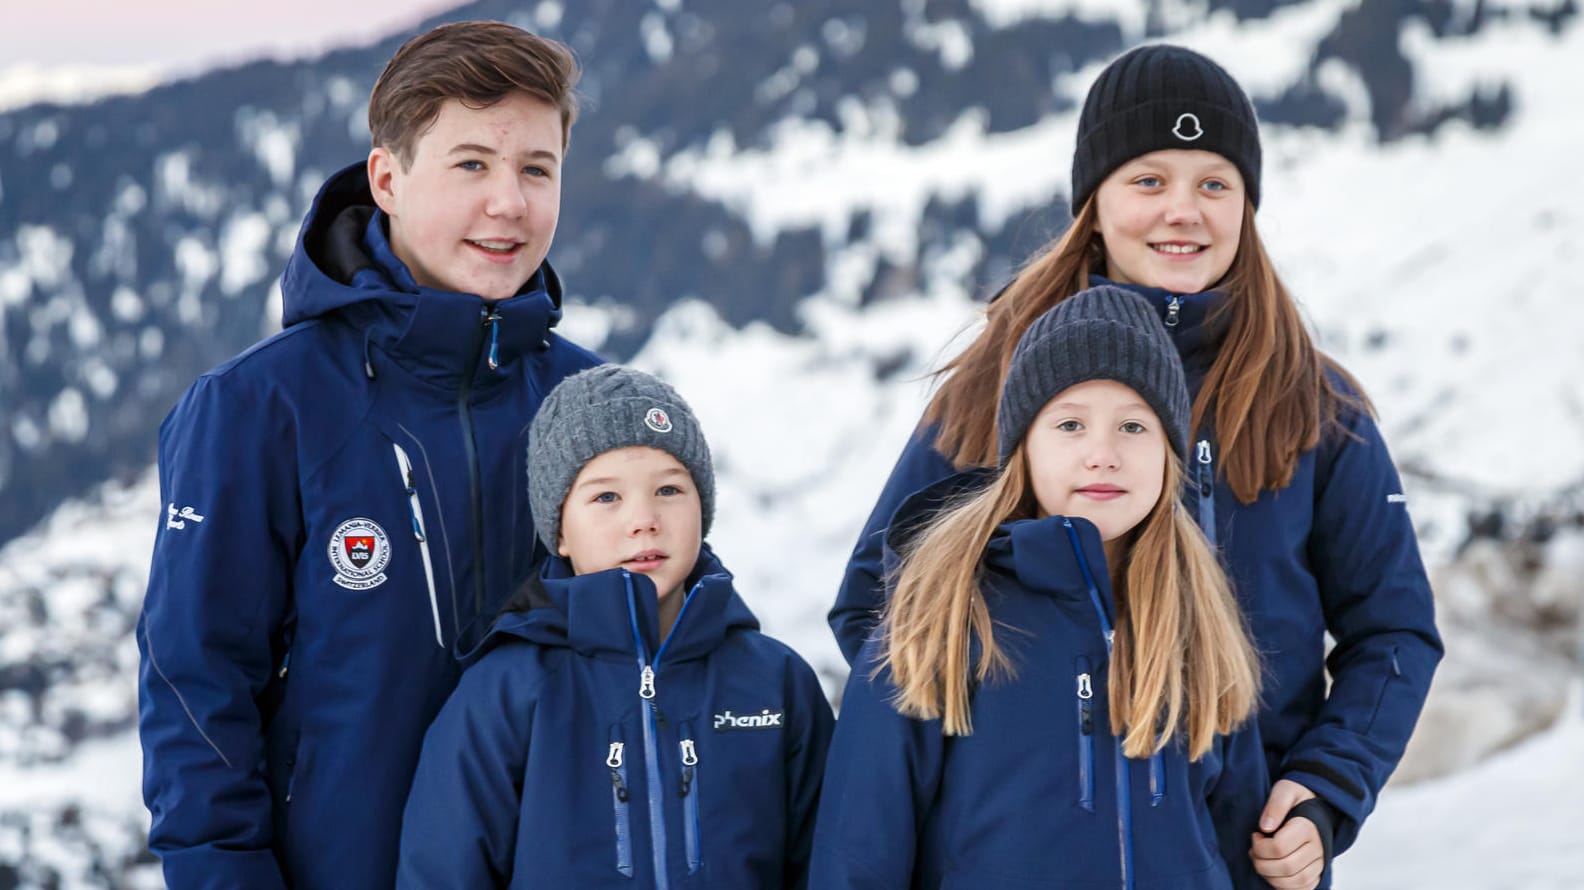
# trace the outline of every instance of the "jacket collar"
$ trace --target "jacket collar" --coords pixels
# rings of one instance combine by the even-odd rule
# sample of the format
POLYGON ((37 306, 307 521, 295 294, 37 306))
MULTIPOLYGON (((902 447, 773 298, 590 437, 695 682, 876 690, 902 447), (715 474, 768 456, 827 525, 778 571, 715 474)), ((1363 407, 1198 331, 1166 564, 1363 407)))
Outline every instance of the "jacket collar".
POLYGON ((637 658, 640 644, 650 663, 667 663, 701 657, 717 648, 731 629, 757 630, 760 624, 734 589, 732 577, 706 545, 681 593, 686 599, 668 638, 660 639, 656 589, 649 577, 619 569, 574 576, 567 560, 555 555, 546 561, 529 596, 516 598, 510 610, 502 614, 478 651, 482 652, 510 636, 545 645, 569 647, 584 655, 622 655, 637 658))
MULTIPOLYGON (((984 566, 992 573, 1013 577, 1025 588, 1063 599, 1089 600, 1091 581, 1111 620, 1115 613, 1107 561, 1098 529, 1089 521, 1080 517, 1053 516, 1040 519, 1014 520, 1002 523, 994 532, 984 554, 984 566)), ((961 498, 992 483, 998 472, 994 467, 963 470, 922 489, 907 498, 893 515, 886 533, 884 565, 887 578, 893 575, 908 544, 942 511, 961 498)))
POLYGON ((1208 369, 1224 339, 1229 319, 1225 309, 1228 299, 1224 292, 1216 289, 1192 294, 1177 294, 1165 289, 1133 284, 1118 284, 1098 275, 1090 274, 1090 287, 1105 285, 1121 287, 1143 296, 1158 312, 1181 356, 1192 383, 1191 389, 1197 393, 1197 383, 1208 369), (1175 301, 1176 307, 1175 324, 1172 317, 1172 308, 1175 301))
POLYGON ((516 296, 492 304, 478 296, 420 287, 390 248, 382 213, 375 207, 362 164, 347 167, 330 178, 314 201, 282 280, 284 327, 335 315, 364 331, 366 345, 372 344, 415 376, 452 388, 467 382, 483 387, 506 377, 517 360, 549 347, 550 330, 561 319, 561 282, 546 262, 516 296))

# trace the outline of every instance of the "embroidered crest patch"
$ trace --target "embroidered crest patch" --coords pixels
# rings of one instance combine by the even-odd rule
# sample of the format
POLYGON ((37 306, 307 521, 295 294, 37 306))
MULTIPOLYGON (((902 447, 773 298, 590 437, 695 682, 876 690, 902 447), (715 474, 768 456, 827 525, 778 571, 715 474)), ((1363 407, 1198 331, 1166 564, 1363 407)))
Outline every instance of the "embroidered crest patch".
POLYGON ((388 577, 382 572, 390 560, 390 545, 386 533, 377 523, 365 518, 356 518, 341 522, 332 535, 328 550, 328 557, 336 572, 333 581, 342 587, 354 590, 370 589, 383 583, 388 577))

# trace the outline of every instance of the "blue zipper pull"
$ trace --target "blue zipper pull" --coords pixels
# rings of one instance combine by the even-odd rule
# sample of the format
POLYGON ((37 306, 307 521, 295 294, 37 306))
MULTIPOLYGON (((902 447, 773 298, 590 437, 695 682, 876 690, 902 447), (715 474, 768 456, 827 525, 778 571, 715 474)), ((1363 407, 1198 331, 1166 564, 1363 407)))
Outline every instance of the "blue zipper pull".
POLYGON ((490 340, 487 365, 490 370, 497 370, 499 366, 498 357, 498 337, 500 317, 492 305, 487 312, 483 320, 484 325, 490 329, 490 340))

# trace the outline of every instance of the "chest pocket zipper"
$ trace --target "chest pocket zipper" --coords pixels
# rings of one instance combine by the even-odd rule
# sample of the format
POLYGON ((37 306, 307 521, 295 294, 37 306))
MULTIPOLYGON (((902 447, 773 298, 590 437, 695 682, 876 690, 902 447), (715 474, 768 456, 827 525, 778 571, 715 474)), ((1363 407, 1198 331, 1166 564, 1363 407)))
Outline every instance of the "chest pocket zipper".
POLYGON ((618 731, 613 729, 605 763, 610 772, 612 789, 616 851, 616 868, 623 876, 633 877, 632 847, 629 810, 630 804, 630 794, 627 784, 627 769, 625 761, 624 744, 618 731))
POLYGON ((684 723, 681 727, 680 756, 682 767, 680 792, 684 805, 684 829, 689 875, 698 872, 702 864, 699 804, 699 761, 695 743, 691 736, 689 725, 684 723))
POLYGON ((425 530, 421 505, 415 486, 412 465, 407 454, 400 445, 393 442, 393 447, 404 487, 408 498, 412 522, 413 535, 419 545, 433 619, 437 645, 444 647, 432 562, 425 530))

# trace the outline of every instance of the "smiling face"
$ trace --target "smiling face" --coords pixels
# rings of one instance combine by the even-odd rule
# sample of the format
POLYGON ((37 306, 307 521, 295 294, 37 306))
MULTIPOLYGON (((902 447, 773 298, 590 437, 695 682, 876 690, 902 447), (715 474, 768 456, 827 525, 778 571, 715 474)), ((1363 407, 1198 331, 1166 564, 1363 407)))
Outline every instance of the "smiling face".
POLYGON ((514 295, 542 264, 553 240, 559 216, 564 134, 560 111, 553 105, 524 93, 512 93, 486 108, 469 108, 457 99, 446 100, 431 127, 416 142, 410 164, 405 165, 386 147, 375 147, 368 159, 369 179, 376 203, 389 216, 391 248, 421 286, 475 295, 494 301, 514 295))
POLYGON ((1024 441, 1030 478, 1041 517, 1056 515, 1085 518, 1096 525, 1103 541, 1110 541, 1128 533, 1151 512, 1162 494, 1168 447, 1162 424, 1155 413, 1132 388, 1112 380, 1091 380, 1068 388, 1047 403, 1032 423, 1024 441))
POLYGON ((662 601, 679 589, 693 569, 701 549, 701 503, 691 475, 679 461, 664 451, 639 445, 606 451, 583 465, 562 506, 558 552, 569 560, 578 575, 620 568, 650 576, 662 601))
POLYGON ((1201 293, 1224 278, 1238 250, 1246 195, 1243 180, 1236 167, 1222 155, 1204 151, 1171 149, 1153 152, 1131 160, 1111 173, 1096 190, 1097 227, 1104 245, 1107 276, 1117 282, 1162 288, 1177 294, 1201 293))

